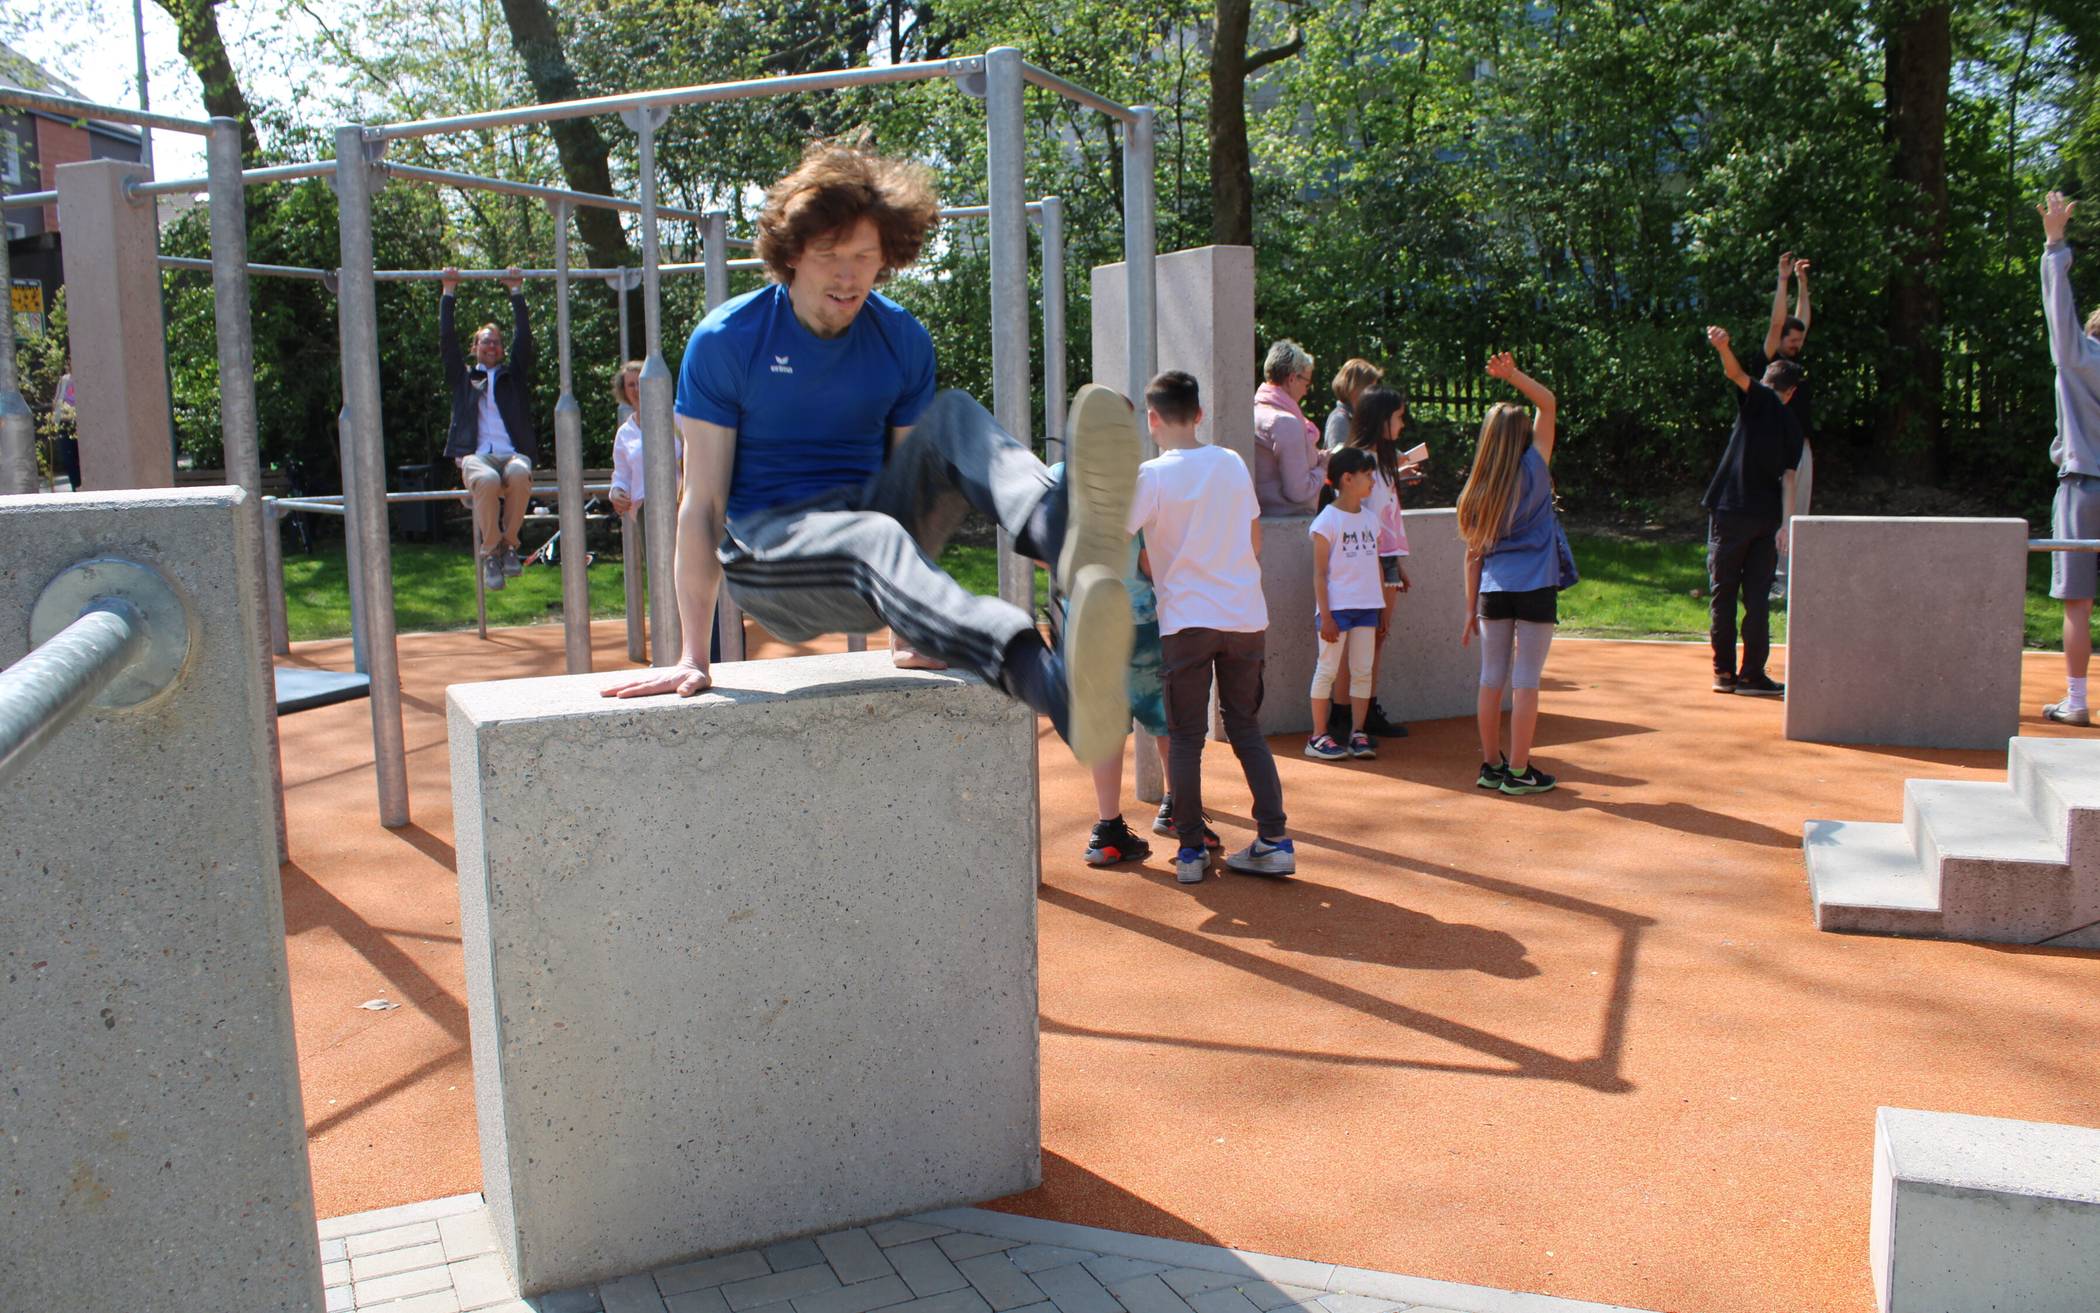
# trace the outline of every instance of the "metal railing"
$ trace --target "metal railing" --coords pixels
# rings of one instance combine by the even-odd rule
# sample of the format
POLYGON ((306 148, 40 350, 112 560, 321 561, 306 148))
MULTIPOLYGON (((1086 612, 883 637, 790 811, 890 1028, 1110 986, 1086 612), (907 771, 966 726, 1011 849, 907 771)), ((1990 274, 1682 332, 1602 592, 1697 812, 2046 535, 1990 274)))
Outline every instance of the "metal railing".
POLYGON ((2100 540, 2066 539, 2030 539, 2028 546, 2029 553, 2074 552, 2100 552, 2100 540))
POLYGON ((136 657, 144 645, 144 630, 136 610, 120 599, 102 599, 55 636, 0 672, 0 788, 8 784, 40 747, 72 721, 136 657))

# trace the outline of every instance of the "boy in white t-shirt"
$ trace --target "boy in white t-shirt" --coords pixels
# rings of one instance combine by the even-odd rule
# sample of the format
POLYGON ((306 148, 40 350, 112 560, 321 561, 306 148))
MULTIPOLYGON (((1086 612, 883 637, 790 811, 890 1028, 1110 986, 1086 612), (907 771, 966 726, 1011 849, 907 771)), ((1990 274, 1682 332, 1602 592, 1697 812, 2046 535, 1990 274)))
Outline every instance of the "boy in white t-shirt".
POLYGON ((1312 735, 1304 748, 1305 755, 1324 761, 1377 756, 1364 724, 1372 689, 1375 649, 1388 633, 1391 598, 1384 585, 1378 551, 1381 528, 1380 515, 1365 503, 1378 476, 1372 452, 1352 447, 1336 451, 1329 457, 1323 507, 1309 527, 1314 556, 1313 582, 1320 649, 1311 688, 1312 735), (1332 693, 1345 653, 1350 673, 1346 702, 1350 710, 1350 733, 1345 747, 1327 732, 1332 693))
POLYGON ((1195 432, 1203 414, 1197 381, 1184 371, 1166 371, 1151 379, 1146 394, 1149 430, 1161 454, 1140 467, 1127 530, 1145 535, 1145 567, 1156 591, 1163 662, 1163 689, 1169 741, 1168 778, 1180 846, 1175 865, 1179 883, 1199 883, 1207 872, 1201 789, 1201 763, 1214 677, 1224 727, 1252 792, 1257 839, 1225 859, 1229 869, 1253 874, 1288 875, 1295 872, 1294 848, 1286 833, 1280 778, 1259 724, 1267 616, 1259 569, 1260 511, 1252 480, 1242 459, 1229 449, 1200 444, 1195 432))

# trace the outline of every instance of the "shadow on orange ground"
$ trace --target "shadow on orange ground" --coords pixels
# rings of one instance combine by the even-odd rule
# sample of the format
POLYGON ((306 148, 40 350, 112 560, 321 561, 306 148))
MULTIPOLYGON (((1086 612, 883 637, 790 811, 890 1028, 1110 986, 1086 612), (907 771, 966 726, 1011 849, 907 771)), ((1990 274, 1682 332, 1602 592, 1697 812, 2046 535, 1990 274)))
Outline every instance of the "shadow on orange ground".
MULTIPOLYGON (((1470 720, 1424 723, 1369 763, 1313 763, 1274 739, 1302 869, 1294 882, 1221 876, 1189 889, 1172 881, 1170 840, 1144 864, 1097 871, 1078 859, 1093 812, 1089 780, 1043 731, 1040 929, 1044 1184, 995 1206, 1022 1213, 1460 1281, 1646 1307, 1733 1313, 1871 1308, 1865 1253, 1874 1107, 1885 1104, 2100 1125, 2100 1011, 2091 1007, 2099 953, 1819 935, 1813 928, 1798 845, 1805 818, 1895 819, 1905 777, 2003 778, 2003 753, 1847 748, 1783 741, 1778 704, 1706 694, 1704 651, 1694 646, 1564 642, 1555 648, 1538 755, 1565 783, 1556 794, 1514 801, 1472 787, 1478 751, 1470 720)), ((447 683, 559 672, 560 632, 549 628, 407 638, 401 651, 415 826, 393 833, 376 826, 367 707, 348 703, 286 719, 283 737, 293 860, 284 869, 288 943, 316 1192, 324 1216, 479 1188, 442 705, 447 683)), ((1249 800, 1228 750, 1207 754, 1206 806, 1232 847, 1250 837, 1249 800)), ((2060 660, 2029 657, 2027 706, 2053 697, 2060 660)), ((625 667, 622 625, 593 627, 598 668, 625 667)), ((347 667, 347 643, 301 645, 298 662, 347 667)), ((2063 733, 2028 716, 2022 733, 2063 733)))

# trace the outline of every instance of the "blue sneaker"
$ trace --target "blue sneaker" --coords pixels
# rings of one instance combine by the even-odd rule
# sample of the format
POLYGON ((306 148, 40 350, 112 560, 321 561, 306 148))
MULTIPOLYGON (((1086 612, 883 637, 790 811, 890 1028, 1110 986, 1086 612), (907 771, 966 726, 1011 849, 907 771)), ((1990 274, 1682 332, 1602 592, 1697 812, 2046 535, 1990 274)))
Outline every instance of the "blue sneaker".
POLYGON ((1176 882, 1183 884, 1201 883, 1207 873, 1209 855, 1207 849, 1200 847, 1180 847, 1176 859, 1176 882))
POLYGON ((1295 853, 1292 841, 1287 838, 1271 841, 1258 838, 1246 848, 1231 854, 1225 859, 1228 869, 1243 873, 1283 876, 1295 874, 1295 853))
POLYGON ((1322 733, 1310 738, 1304 748, 1304 755, 1311 758, 1323 760, 1343 760, 1349 756, 1349 750, 1328 734, 1322 733))

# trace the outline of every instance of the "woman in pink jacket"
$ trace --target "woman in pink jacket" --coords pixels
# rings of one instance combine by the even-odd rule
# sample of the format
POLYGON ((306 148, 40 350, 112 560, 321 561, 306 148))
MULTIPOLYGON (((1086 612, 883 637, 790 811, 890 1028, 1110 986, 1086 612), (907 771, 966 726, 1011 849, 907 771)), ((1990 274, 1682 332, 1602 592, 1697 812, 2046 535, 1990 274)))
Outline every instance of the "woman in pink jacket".
POLYGON ((1314 358, 1294 341, 1282 338, 1270 347, 1264 362, 1265 381, 1256 389, 1254 415, 1255 458, 1253 473, 1259 507, 1263 514, 1314 514, 1319 490, 1325 481, 1326 454, 1321 449, 1321 430, 1304 416, 1301 404, 1313 381, 1314 358))

